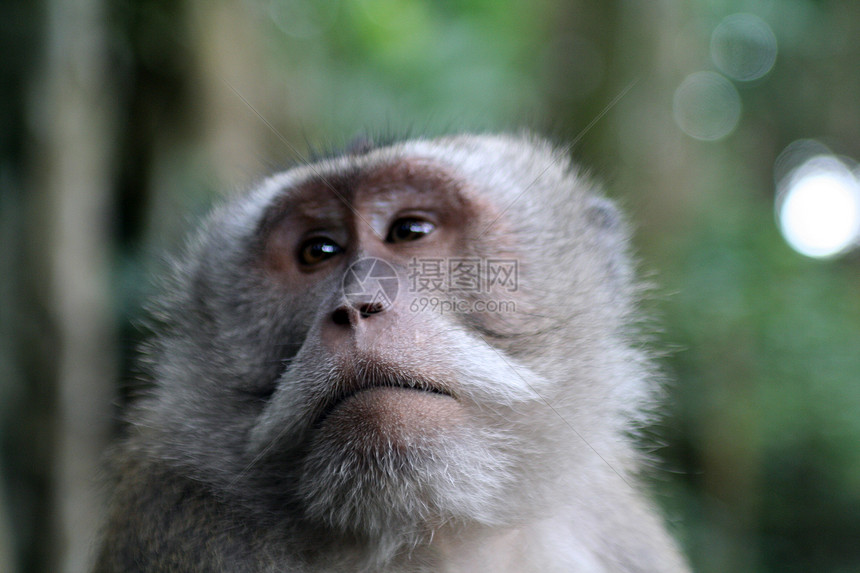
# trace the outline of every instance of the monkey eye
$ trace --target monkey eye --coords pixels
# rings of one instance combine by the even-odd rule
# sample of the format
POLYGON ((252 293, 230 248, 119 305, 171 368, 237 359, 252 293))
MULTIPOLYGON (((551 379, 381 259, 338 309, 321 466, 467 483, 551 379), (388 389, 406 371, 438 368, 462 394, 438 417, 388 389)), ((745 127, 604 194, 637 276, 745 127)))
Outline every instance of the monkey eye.
POLYGON ((392 243, 398 243, 418 240, 431 233, 435 228, 434 224, 424 220, 416 218, 402 218, 395 221, 391 227, 388 235, 386 241, 392 243))
POLYGON ((315 237, 305 241, 300 247, 298 256, 299 260, 303 265, 310 266, 318 264, 334 256, 343 252, 343 248, 332 240, 325 237, 315 237))

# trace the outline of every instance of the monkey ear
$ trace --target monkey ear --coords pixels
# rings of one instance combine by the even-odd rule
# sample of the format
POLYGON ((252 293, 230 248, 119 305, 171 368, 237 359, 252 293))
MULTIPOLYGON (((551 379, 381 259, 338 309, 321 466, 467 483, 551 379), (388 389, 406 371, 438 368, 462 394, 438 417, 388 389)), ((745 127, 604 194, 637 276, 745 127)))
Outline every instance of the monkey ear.
POLYGON ((592 196, 588 198, 585 211, 585 215, 589 223, 597 229, 610 232, 621 232, 624 226, 624 222, 621 213, 615 205, 609 200, 603 197, 592 196))
POLYGON ((625 219, 623 215, 613 202, 606 198, 598 196, 591 196, 587 198, 584 213, 587 223, 593 231, 593 239, 598 250, 603 253, 604 269, 608 280, 606 285, 612 287, 608 292, 615 296, 625 293, 633 280, 632 266, 628 248, 629 230, 625 219))

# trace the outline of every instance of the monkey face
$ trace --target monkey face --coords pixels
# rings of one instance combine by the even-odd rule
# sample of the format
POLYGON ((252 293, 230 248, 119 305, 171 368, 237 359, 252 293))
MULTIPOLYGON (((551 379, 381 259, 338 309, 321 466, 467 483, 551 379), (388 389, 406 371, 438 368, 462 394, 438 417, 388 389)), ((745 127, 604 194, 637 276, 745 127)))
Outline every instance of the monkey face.
MULTIPOLYGON (((360 525, 362 531, 396 522, 408 524, 478 516, 490 522, 501 517, 487 509, 523 476, 514 470, 539 438, 515 440, 524 411, 533 408, 539 395, 530 387, 546 383, 525 368, 520 369, 476 331, 502 336, 511 329, 502 316, 477 311, 501 295, 486 287, 487 250, 478 235, 498 214, 441 163, 418 158, 400 158, 376 164, 340 179, 314 176, 289 190, 268 209, 260 229, 260 276, 271 296, 290 300, 286 307, 307 309, 303 327, 293 343, 298 350, 289 360, 251 433, 251 451, 267 453, 261 463, 293 475, 301 502, 310 515, 342 528, 360 525), (472 262, 470 282, 453 293, 453 270, 464 261, 472 262), (434 293, 422 292, 421 283, 433 279, 434 293), (435 295, 438 309, 422 302, 435 295)), ((496 257, 505 253, 514 265, 513 252, 497 242, 496 257)))
POLYGON ((589 436, 593 442, 613 441, 645 399, 642 358, 623 340, 630 295, 624 231, 610 205, 589 193, 566 161, 543 143, 500 137, 457 137, 433 141, 414 141, 300 167, 267 180, 258 190, 217 210, 177 267, 175 294, 164 302, 162 313, 172 325, 156 344, 156 394, 142 410, 143 426, 163 429, 164 455, 229 498, 343 531, 364 532, 431 530, 442 522, 504 523, 540 507, 544 487, 552 489, 563 474, 595 463, 593 452, 572 430, 577 426, 600 428, 589 436))

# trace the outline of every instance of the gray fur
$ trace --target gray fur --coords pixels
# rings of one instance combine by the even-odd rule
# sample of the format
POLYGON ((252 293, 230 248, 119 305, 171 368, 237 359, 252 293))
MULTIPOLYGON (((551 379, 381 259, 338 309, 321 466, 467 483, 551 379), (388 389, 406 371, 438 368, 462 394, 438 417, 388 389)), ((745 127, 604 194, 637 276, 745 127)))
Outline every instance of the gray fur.
MULTIPOLYGON (((176 262, 154 316, 162 325, 146 357, 155 385, 129 412, 130 431, 113 456, 117 480, 95 572, 128 571, 589 571, 683 571, 687 569, 637 480, 642 461, 630 437, 652 413, 658 393, 652 368, 636 333, 638 290, 627 251, 628 233, 621 215, 570 163, 565 153, 531 136, 457 136, 431 140, 414 140, 325 160, 273 176, 251 192, 216 209, 176 262), (307 292, 282 292, 259 267, 261 224, 275 209, 288 209, 291 195, 308 180, 346 178, 406 162, 428 166, 455 180, 466 202, 490 205, 491 212, 462 247, 462 256, 517 258, 520 280, 514 293, 517 313, 490 317, 478 326, 456 313, 408 316, 426 345, 387 340, 373 363, 358 360, 349 374, 322 348, 320 328, 340 292, 337 276, 307 292), (399 377, 455 386, 457 400, 470 415, 462 430, 437 438, 417 433, 404 454, 364 442, 360 431, 345 447, 314 426, 317 404, 356 371, 363 378, 399 377)), ((491 294, 471 293, 472 302, 491 294)))

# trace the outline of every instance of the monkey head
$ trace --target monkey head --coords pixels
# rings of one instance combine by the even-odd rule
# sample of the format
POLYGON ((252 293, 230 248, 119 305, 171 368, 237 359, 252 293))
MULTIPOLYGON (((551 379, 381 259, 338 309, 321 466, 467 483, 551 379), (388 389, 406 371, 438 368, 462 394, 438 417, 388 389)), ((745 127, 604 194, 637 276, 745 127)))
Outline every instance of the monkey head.
POLYGON ((343 534, 419 536, 448 523, 506 524, 554 503, 547 493, 595 480, 621 481, 636 465, 628 436, 652 400, 648 363, 634 344, 635 288, 627 253, 627 229, 613 206, 598 194, 561 151, 531 137, 457 136, 432 140, 414 140, 322 160, 272 176, 248 194, 218 207, 174 264, 171 281, 153 313, 162 330, 149 349, 154 387, 131 414, 134 425, 158 436, 146 442, 154 455, 211 489, 221 499, 274 520, 300 521, 343 534))

